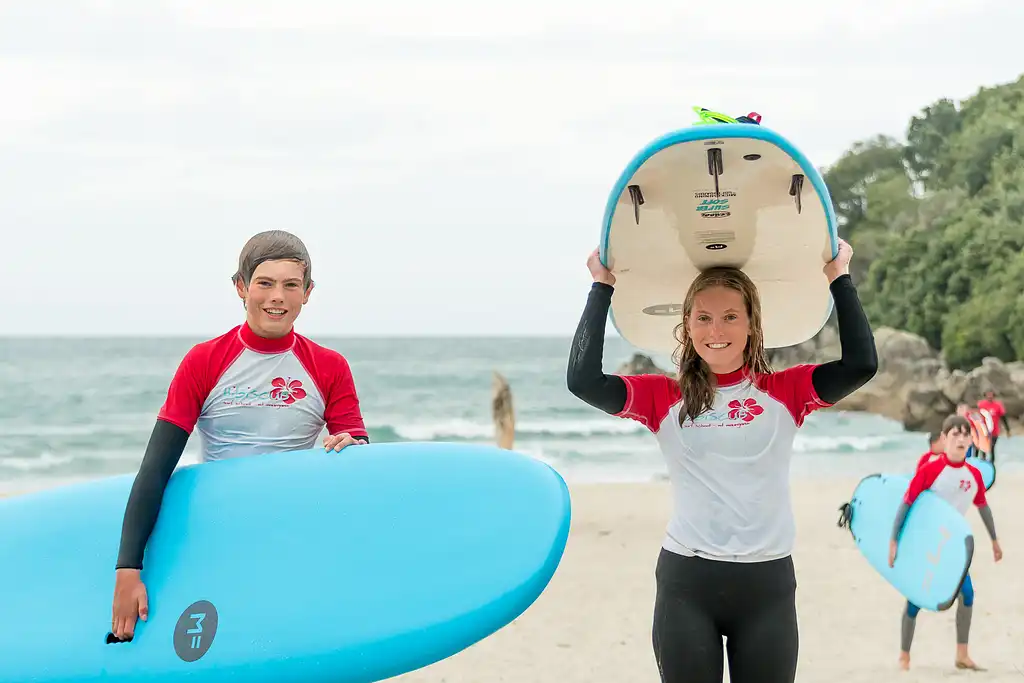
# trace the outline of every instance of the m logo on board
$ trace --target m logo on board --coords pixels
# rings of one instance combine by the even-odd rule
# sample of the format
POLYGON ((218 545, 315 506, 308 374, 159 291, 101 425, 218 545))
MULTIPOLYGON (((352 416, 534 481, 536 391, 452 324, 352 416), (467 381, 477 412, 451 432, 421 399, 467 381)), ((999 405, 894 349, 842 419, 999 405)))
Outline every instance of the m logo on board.
POLYGON ((173 643, 175 651, 179 658, 187 662, 194 662, 203 656, 210 648, 215 637, 218 623, 218 614, 216 608, 208 601, 202 600, 194 603, 184 610, 179 617, 174 630, 173 643))

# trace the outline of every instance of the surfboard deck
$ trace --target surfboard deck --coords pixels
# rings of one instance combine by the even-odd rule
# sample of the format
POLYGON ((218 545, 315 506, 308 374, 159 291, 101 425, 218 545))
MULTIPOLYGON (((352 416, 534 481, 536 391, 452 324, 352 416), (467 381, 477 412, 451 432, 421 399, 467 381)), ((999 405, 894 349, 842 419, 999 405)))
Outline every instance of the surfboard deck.
POLYGON ((896 514, 911 480, 909 476, 894 474, 872 474, 862 479, 848 504, 844 504, 840 526, 848 526, 858 549, 876 571, 903 596, 922 609, 944 611, 955 602, 973 558, 974 540, 970 525, 958 511, 936 494, 927 490, 920 495, 908 513, 898 544, 896 560, 893 567, 888 566, 889 543, 896 514))
POLYGON ((819 172, 793 144, 775 132, 760 125, 723 123, 691 126, 665 135, 651 142, 634 156, 613 186, 605 209, 600 242, 600 259, 617 277, 610 315, 617 332, 634 346, 652 353, 670 355, 675 349, 674 327, 680 322, 682 304, 689 285, 701 270, 723 264, 741 268, 758 287, 763 313, 765 348, 785 347, 807 341, 823 327, 832 310, 832 299, 822 267, 838 253, 837 224, 829 192, 819 172))
POLYGON ((431 664, 479 641, 521 615, 543 591, 559 564, 570 526, 570 498, 564 481, 551 467, 524 455, 486 446, 432 443, 358 445, 333 454, 320 449, 249 457, 178 468, 169 482, 159 518, 146 551, 143 574, 149 597, 149 621, 139 621, 133 641, 108 643, 116 559, 124 509, 134 476, 117 477, 0 500, 0 535, 5 550, 0 572, 0 602, 9 618, 0 623, 0 681, 13 683, 214 681, 340 683, 377 681, 431 664))

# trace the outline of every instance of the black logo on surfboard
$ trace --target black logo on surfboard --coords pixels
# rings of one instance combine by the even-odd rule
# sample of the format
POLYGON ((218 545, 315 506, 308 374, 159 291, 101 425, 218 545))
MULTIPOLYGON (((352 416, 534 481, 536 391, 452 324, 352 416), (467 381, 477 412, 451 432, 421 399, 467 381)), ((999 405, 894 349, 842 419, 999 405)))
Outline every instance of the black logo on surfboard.
POLYGON ((218 621, 218 613, 213 604, 206 600, 202 600, 194 603, 182 612, 175 626, 173 637, 173 643, 176 654, 185 662, 194 662, 203 656, 210 648, 217 631, 218 621))

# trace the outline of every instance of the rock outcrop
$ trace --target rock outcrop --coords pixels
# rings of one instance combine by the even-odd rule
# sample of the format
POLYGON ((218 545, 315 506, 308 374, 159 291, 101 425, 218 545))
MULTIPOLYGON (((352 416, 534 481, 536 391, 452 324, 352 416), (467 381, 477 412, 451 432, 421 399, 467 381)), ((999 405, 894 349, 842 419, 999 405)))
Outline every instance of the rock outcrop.
MULTIPOLYGON (((879 370, 875 377, 863 387, 836 405, 835 409, 879 414, 901 422, 907 430, 924 431, 938 428, 944 418, 954 412, 958 403, 974 404, 990 389, 1005 404, 1012 431, 1024 434, 1024 362, 1004 363, 995 358, 986 358, 981 365, 968 372, 949 369, 939 352, 931 348, 923 338, 908 332, 881 327, 874 331, 879 358, 879 370)), ((841 356, 837 331, 829 324, 814 338, 800 345, 770 351, 769 356, 773 367, 777 370, 808 362, 819 363, 837 359, 841 356)), ((659 369, 647 356, 636 354, 618 369, 624 373, 662 372, 671 375, 675 373, 659 369)))

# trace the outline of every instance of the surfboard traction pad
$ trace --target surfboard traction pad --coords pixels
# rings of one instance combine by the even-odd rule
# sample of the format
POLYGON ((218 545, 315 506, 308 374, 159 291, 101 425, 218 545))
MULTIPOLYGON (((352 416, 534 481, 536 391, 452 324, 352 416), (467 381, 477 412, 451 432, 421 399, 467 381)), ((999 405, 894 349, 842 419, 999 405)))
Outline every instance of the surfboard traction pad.
MULTIPOLYGON (((830 212, 796 160, 771 137, 735 135, 650 143, 649 154, 623 183, 603 229, 609 266, 619 280, 612 306, 613 321, 620 334, 635 346, 655 352, 673 353, 677 342, 673 330, 682 311, 681 296, 697 273, 715 265, 742 267, 760 286, 766 348, 780 348, 802 343, 822 329, 831 312, 831 293, 823 276, 819 287, 808 289, 831 256, 830 212), (650 254, 678 251, 690 262, 684 266, 664 260, 651 265, 650 254), (722 185, 726 166, 734 167, 732 185, 722 185), (808 226, 823 226, 820 238, 808 239, 808 226), (758 227, 751 232, 740 231, 734 226, 752 223, 758 227), (801 243, 792 254, 777 245, 801 243), (790 302, 801 296, 805 304, 795 308, 790 302), (688 188, 684 193, 673 187, 679 182, 688 188), (767 164, 756 171, 751 163, 767 164), (771 275, 783 268, 785 276, 771 275), (737 204, 737 190, 744 198, 737 204), (789 198, 788 211, 782 197, 789 198), (761 179, 752 185, 751 176, 761 179), (697 156, 704 157, 698 168, 697 156)), ((757 130, 759 125, 725 125, 729 128, 757 130)))
MULTIPOLYGON (((974 547, 974 541, 973 536, 968 536, 965 540, 966 551, 968 562, 954 592, 948 600, 938 605, 937 611, 941 612, 949 609, 956 601, 961 591, 973 559, 974 547)), ((852 521, 855 509, 860 503, 855 496, 839 506, 840 516, 836 526, 840 528, 848 528, 855 543, 860 542, 852 530, 852 521)), ((881 473, 874 473, 862 478, 855 490, 865 481, 872 478, 881 478, 888 476, 881 473)))

